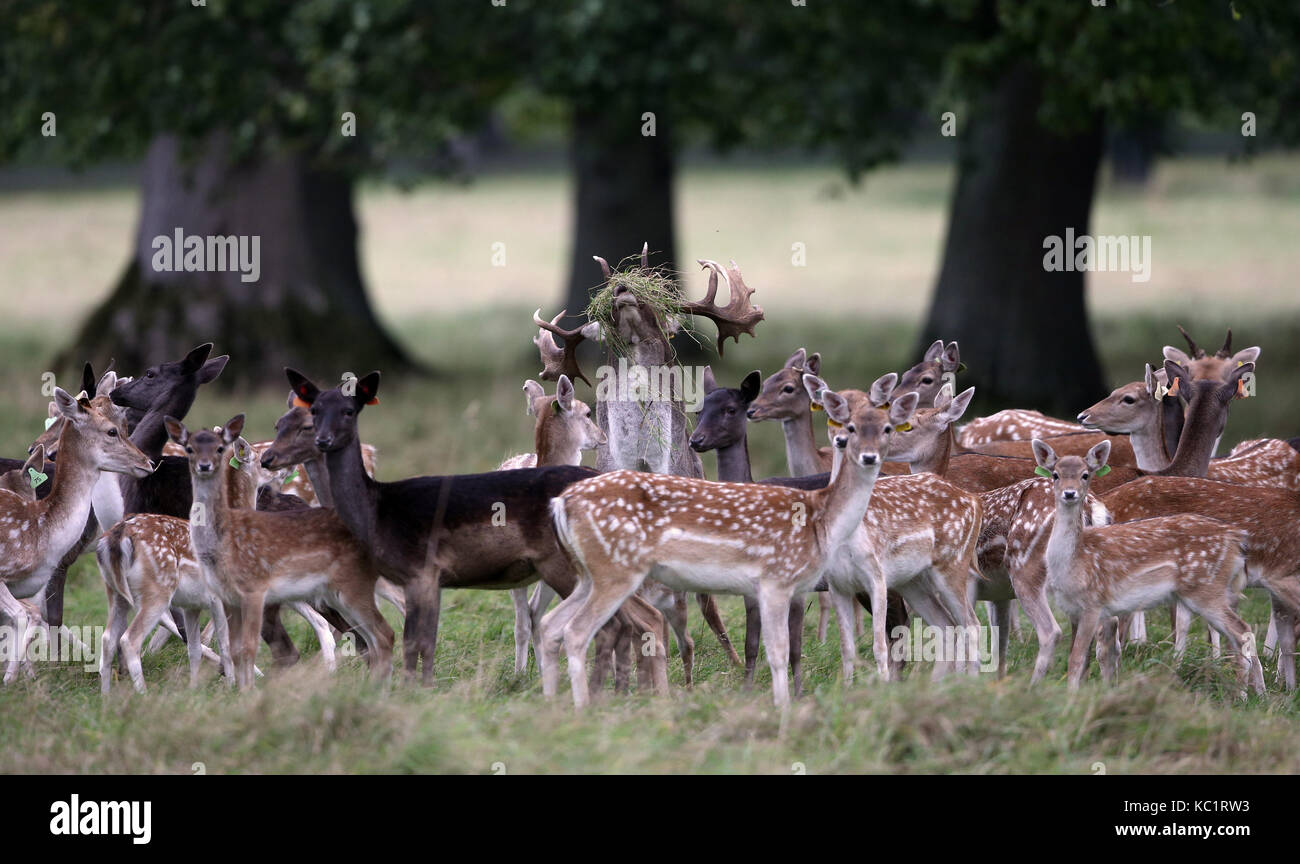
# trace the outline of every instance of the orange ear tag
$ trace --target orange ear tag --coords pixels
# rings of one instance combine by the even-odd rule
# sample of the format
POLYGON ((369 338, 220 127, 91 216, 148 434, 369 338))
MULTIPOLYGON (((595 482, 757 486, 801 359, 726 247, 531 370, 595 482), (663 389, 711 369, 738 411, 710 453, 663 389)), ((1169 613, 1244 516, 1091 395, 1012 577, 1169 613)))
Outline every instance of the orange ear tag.
POLYGON ((377 397, 374 397, 365 404, 370 405, 376 405, 380 403, 377 397))
POLYGON ((1175 377, 1173 382, 1168 391, 1168 395, 1177 395, 1179 390, 1179 384, 1182 379, 1175 377))
POLYGON ((306 409, 310 409, 310 404, 295 394, 293 401, 293 406, 302 408, 306 409))
POLYGON ((1243 380, 1239 379, 1237 383, 1237 398, 1248 398, 1249 395, 1245 387, 1245 383, 1243 380))

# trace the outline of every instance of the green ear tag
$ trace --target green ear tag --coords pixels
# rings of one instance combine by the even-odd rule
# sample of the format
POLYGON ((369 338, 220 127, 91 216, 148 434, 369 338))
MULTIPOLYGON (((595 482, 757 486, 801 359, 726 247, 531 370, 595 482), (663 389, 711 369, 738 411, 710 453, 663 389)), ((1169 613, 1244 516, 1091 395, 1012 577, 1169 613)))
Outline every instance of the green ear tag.
POLYGON ((41 485, 48 479, 48 475, 39 471, 32 466, 29 470, 31 486, 33 489, 37 488, 41 485))
POLYGON ((241 468, 241 463, 237 455, 232 455, 229 463, 230 467, 234 468, 237 470, 241 468))
POLYGON ((959 362, 959 364, 956 371, 959 373, 963 373, 967 371, 967 365, 963 362, 959 362))
POLYGON ((563 409, 558 400, 557 400, 552 403, 554 413, 558 415, 561 414, 563 409))
POLYGON ((282 485, 286 485, 290 483, 294 480, 299 476, 299 470, 297 466, 295 466, 292 472, 288 475, 285 478, 282 482, 282 485))
POLYGON ((1036 466, 1034 470, 1035 474, 1045 477, 1051 478, 1051 472, 1047 469, 1040 465, 1041 466, 1036 466))
POLYGON ((1100 477, 1104 476, 1111 471, 1111 466, 1107 464, 1103 466, 1095 471, 1095 476, 1100 477))
POLYGON ((47 417, 44 423, 44 428, 47 430, 53 425, 57 418, 53 417, 47 417))

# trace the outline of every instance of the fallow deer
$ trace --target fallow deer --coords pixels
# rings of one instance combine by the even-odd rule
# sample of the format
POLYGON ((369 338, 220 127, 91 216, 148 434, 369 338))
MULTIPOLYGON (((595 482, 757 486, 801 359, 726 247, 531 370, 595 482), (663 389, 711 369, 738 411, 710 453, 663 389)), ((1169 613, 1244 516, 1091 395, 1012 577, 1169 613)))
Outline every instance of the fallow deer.
MULTIPOLYGON (((942 340, 936 340, 926 351, 921 361, 900 376, 896 390, 896 395, 901 396, 910 392, 916 392, 919 398, 918 407, 925 408, 932 407, 939 392, 945 383, 950 383, 955 393, 955 375, 966 368, 961 362, 958 342, 951 342, 945 347, 942 340)), ((816 376, 816 371, 810 372, 816 376)))
MULTIPOLYGON (((844 424, 848 465, 828 488, 810 491, 758 484, 717 483, 691 478, 618 470, 577 483, 564 491, 551 505, 556 534, 578 570, 580 586, 542 620, 543 693, 552 698, 558 690, 560 647, 565 649, 575 705, 580 708, 589 702, 584 674, 587 647, 596 631, 651 573, 668 580, 679 590, 749 594, 758 598, 775 702, 781 708, 789 704, 787 611, 793 597, 815 586, 842 545, 861 528, 894 423, 906 419, 907 408, 901 402, 891 415, 869 404, 850 414, 846 400, 829 395, 827 410, 844 424)), ((882 620, 884 594, 879 596, 882 620)))
POLYGON ((1101 626, 1097 657, 1105 681, 1113 681, 1118 667, 1115 617, 1174 600, 1205 618, 1237 653, 1241 680, 1260 694, 1264 689, 1262 670, 1255 648, 1255 635, 1231 607, 1246 581, 1246 531, 1214 519, 1195 515, 1163 516, 1104 526, 1084 527, 1082 505, 1094 474, 1105 473, 1109 442, 1100 442, 1084 458, 1069 456, 1058 458, 1050 446, 1036 439, 1034 445, 1038 465, 1051 475, 1056 511, 1045 554, 1048 585, 1071 620, 1073 634, 1068 673, 1070 689, 1077 689, 1086 676, 1091 643, 1101 626))
POLYGON ((29 616, 18 600, 43 593, 51 576, 66 554, 82 538, 91 512, 91 492, 101 470, 144 477, 154 469, 151 461, 127 439, 124 425, 95 407, 88 398, 77 399, 56 386, 54 394, 60 413, 66 420, 59 441, 59 461, 50 493, 42 500, 31 501, 9 492, 0 493, 0 610, 15 626, 17 651, 6 669, 5 682, 11 681, 27 648, 29 616))
POLYGON ((375 571, 371 558, 332 511, 323 507, 273 513, 236 507, 224 478, 233 461, 250 461, 252 456, 234 450, 245 421, 239 414, 218 431, 199 430, 193 434, 175 418, 164 418, 169 438, 186 449, 197 510, 190 520, 191 541, 207 586, 226 605, 236 681, 242 690, 253 685, 253 666, 266 602, 305 601, 330 605, 365 637, 371 670, 385 679, 391 672, 392 631, 375 606, 375 571))
MULTIPOLYGON (((356 381, 323 391, 295 369, 285 370, 292 390, 310 407, 316 446, 324 454, 335 511, 354 537, 371 554, 380 574, 405 588, 407 611, 403 643, 405 671, 413 677, 423 659, 422 678, 428 684, 432 679, 442 588, 507 589, 529 584, 540 577, 566 598, 578 583, 572 567, 560 548, 550 524, 547 502, 572 484, 595 475, 590 469, 564 466, 438 477, 418 477, 390 483, 374 481, 365 472, 361 457, 357 418, 366 405, 376 401, 380 375, 375 371, 356 381)), ((664 619, 653 607, 636 597, 620 614, 629 632, 661 634, 664 619)), ((657 649, 646 661, 655 691, 666 692, 667 677, 663 651, 657 649)))

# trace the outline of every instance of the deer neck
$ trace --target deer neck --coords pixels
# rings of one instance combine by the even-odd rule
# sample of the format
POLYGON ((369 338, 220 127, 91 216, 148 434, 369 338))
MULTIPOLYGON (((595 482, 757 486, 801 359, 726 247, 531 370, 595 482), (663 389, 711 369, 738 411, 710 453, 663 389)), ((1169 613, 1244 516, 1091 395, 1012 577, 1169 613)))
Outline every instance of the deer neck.
POLYGON ((369 547, 375 542, 376 498, 376 483, 366 473, 362 457, 359 436, 346 447, 326 454, 325 463, 328 474, 328 486, 335 505, 335 512, 357 540, 369 547))
POLYGON ((1187 416, 1174 456, 1167 467, 1155 473, 1165 476, 1205 477, 1218 440, 1211 429, 1217 426, 1218 412, 1222 409, 1215 403, 1216 397, 1212 394, 1205 394, 1195 407, 1194 411, 1187 416))
POLYGON ((1169 465, 1170 460, 1165 448, 1165 442, 1163 432, 1163 406, 1155 405, 1150 418, 1150 422, 1129 433, 1129 438, 1139 470, 1151 472, 1162 470, 1169 465))
POLYGON ((851 468, 839 471, 826 489, 812 494, 821 496, 822 504, 821 525, 823 549, 829 552, 844 544, 861 527, 867 511, 874 485, 881 469, 881 462, 866 470, 855 470, 851 468))
POLYGON ((311 484, 317 499, 321 507, 333 508, 333 497, 330 485, 330 474, 323 458, 316 458, 303 463, 303 467, 311 484))
POLYGON ((1067 585, 1073 574, 1081 542, 1082 542, 1084 494, 1075 503, 1066 503, 1057 496, 1055 516, 1045 552, 1048 581, 1058 586, 1067 585))
POLYGON ((85 529, 91 507, 91 493, 100 473, 90 456, 82 433, 68 421, 60 435, 58 447, 58 461, 49 495, 37 505, 41 518, 35 527, 46 532, 40 539, 41 548, 55 551, 59 557, 75 544, 85 529))
POLYGON ((813 428, 811 411, 801 411, 795 418, 782 420, 782 428, 785 439, 788 466, 791 476, 804 476, 821 473, 823 469, 819 456, 813 428))
POLYGON ((535 441, 536 467, 543 467, 565 465, 581 465, 581 451, 576 444, 550 428, 550 424, 540 421, 535 432, 535 441))
POLYGON ((165 404, 147 411, 129 434, 131 442, 155 463, 161 458, 163 448, 168 440, 168 434, 164 424, 164 417, 169 416, 183 420, 193 402, 193 396, 187 399, 172 398, 165 404))
POLYGON ((1178 396, 1166 396, 1162 397, 1158 412, 1161 444, 1163 457, 1162 464, 1166 466, 1176 452, 1185 423, 1185 417, 1182 404, 1178 396))
POLYGON ((909 463, 909 470, 911 474, 932 473, 942 477, 947 470, 952 452, 955 446, 955 433, 950 423, 938 438, 934 447, 925 457, 909 463))
POLYGON ((191 472, 194 505, 190 515, 190 528, 192 544, 199 559, 210 566, 216 564, 227 522, 230 503, 229 490, 231 483, 224 466, 218 466, 217 470, 208 475, 196 475, 191 472))
POLYGON ((747 445, 747 436, 741 436, 739 440, 732 444, 717 449, 717 479, 721 482, 737 482, 746 483, 753 482, 747 445))

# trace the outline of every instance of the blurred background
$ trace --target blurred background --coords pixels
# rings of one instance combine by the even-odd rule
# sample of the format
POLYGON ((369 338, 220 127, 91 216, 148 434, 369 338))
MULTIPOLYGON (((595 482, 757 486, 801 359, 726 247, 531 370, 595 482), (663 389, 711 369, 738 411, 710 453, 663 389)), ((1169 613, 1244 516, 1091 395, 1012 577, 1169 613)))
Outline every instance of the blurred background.
MULTIPOLYGON (((1300 323, 1293 275, 1300 269, 1300 5, 1286 3, 993 0, 534 2, 527 0, 307 0, 298 3, 153 0, 124 4, 0 0, 0 258, 5 264, 0 359, 7 371, 0 440, 9 456, 24 452, 46 416, 41 372, 75 381, 84 360, 130 375, 208 340, 233 358, 218 387, 200 396, 192 417, 207 424, 247 410, 254 435, 267 438, 283 403, 282 365, 291 364, 325 381, 379 367, 387 398, 367 416, 365 435, 381 448, 381 476, 485 470, 533 443, 519 386, 539 371, 529 314, 580 310, 602 279, 592 254, 616 261, 649 244, 652 263, 675 270, 688 297, 705 290, 695 259, 736 260, 768 317, 720 362, 706 338, 689 362, 713 363, 720 382, 734 387, 749 369, 772 373, 796 347, 821 352, 831 386, 856 386, 914 363, 932 339, 957 340, 978 398, 971 415, 1016 405, 1069 417, 1156 362, 1181 325, 1212 352, 1232 327, 1235 347, 1263 346, 1257 398, 1235 406, 1225 441, 1300 434, 1300 323), (238 273, 155 271, 153 238, 184 234, 260 236, 260 280, 242 283, 238 273), (1151 237, 1150 281, 1123 272, 1048 272, 1043 265, 1045 236, 1079 234, 1151 237)), ((750 434, 756 476, 785 472, 780 428, 759 423, 750 434)))

